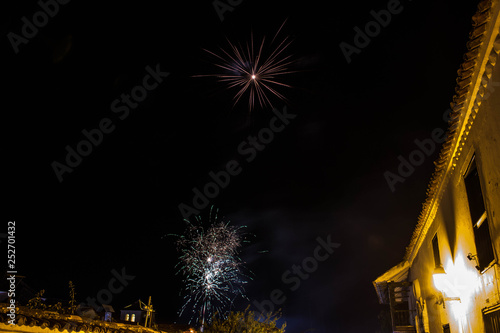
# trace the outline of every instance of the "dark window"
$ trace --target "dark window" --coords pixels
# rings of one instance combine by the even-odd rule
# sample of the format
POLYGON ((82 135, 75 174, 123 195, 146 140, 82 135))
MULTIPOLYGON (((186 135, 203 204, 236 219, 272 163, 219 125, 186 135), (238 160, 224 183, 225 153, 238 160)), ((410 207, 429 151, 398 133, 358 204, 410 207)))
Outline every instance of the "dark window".
POLYGON ((500 310, 490 312, 486 313, 486 311, 483 316, 485 327, 485 332, 488 333, 500 333, 500 310))
POLYGON ((478 264, 481 271, 488 267, 490 263, 494 260, 493 248, 489 231, 488 221, 483 198, 479 176, 475 159, 473 156, 466 174, 464 178, 467 195, 474 234, 477 252, 478 264))
POLYGON ((445 324, 444 326, 443 324, 443 333, 451 333, 450 327, 449 324, 445 324))
POLYGON ((433 237, 432 241, 432 245, 433 249, 435 267, 441 267, 442 265, 440 257, 439 246, 437 235, 437 234, 433 237))

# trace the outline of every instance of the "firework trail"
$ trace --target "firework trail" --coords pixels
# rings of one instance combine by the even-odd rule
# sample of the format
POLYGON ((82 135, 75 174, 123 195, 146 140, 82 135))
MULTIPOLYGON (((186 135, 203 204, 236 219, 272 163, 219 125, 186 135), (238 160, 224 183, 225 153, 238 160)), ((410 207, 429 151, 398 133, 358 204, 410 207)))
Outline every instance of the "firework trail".
POLYGON ((291 86, 279 81, 283 75, 292 73, 295 71, 289 71, 289 67, 293 62, 290 55, 284 55, 289 46, 292 42, 288 36, 279 42, 275 42, 286 21, 286 19, 279 29, 269 45, 266 46, 266 37, 262 39, 259 47, 254 47, 253 33, 251 32, 250 41, 244 48, 240 44, 236 45, 227 40, 229 47, 228 51, 220 47, 221 55, 205 49, 204 50, 214 56, 218 61, 214 65, 223 70, 224 73, 204 75, 195 75, 195 77, 217 77, 220 82, 226 83, 228 89, 234 88, 238 89, 233 99, 235 100, 234 104, 235 106, 248 90, 248 100, 249 110, 252 110, 257 101, 262 109, 266 105, 273 106, 269 96, 273 95, 279 99, 286 101, 287 99, 278 91, 276 86, 291 88, 291 86))
POLYGON ((212 206, 209 217, 209 225, 205 228, 200 218, 196 216, 196 223, 194 224, 185 219, 188 225, 185 235, 178 236, 177 246, 180 253, 179 272, 184 275, 185 289, 184 303, 179 314, 181 316, 185 310, 192 310, 190 322, 195 320, 204 324, 206 320, 210 320, 216 312, 224 316, 227 310, 237 296, 244 296, 244 290, 243 286, 246 282, 246 275, 242 272, 243 264, 238 255, 238 249, 242 246, 243 238, 241 231, 242 227, 231 226, 218 216, 218 210, 214 211, 212 206))

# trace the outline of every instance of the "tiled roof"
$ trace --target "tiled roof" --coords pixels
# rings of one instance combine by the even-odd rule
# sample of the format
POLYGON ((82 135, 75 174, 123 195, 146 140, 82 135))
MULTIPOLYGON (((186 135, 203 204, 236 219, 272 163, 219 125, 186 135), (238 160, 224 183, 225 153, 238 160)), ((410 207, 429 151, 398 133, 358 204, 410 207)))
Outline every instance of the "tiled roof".
MULTIPOLYGON (((110 333, 158 333, 155 330, 141 326, 122 323, 106 322, 99 320, 92 320, 88 318, 72 315, 65 315, 54 312, 39 310, 31 310, 22 306, 16 308, 16 326, 23 326, 47 328, 56 332, 68 331, 81 332, 110 333)), ((7 315, 8 310, 5 303, 0 308, 0 325, 4 324, 7 325, 10 318, 7 315)))
POLYGON ((409 269, 409 263, 406 261, 404 261, 399 264, 395 266, 380 276, 374 281, 373 280, 373 285, 376 291, 379 298, 379 304, 387 304, 387 282, 390 281, 397 282, 406 281, 408 277, 409 269))
POLYGON ((102 306, 105 312, 113 312, 113 313, 115 312, 112 306, 111 305, 103 304, 102 305, 102 306))
POLYGON ((443 145, 438 158, 435 162, 435 170, 432 176, 426 192, 427 196, 418 219, 417 225, 412 236, 410 243, 406 250, 405 259, 411 262, 426 234, 429 226, 433 219, 450 174, 452 173, 460 156, 462 148, 466 141, 471 127, 486 92, 487 86, 495 65, 500 48, 500 39, 498 35, 498 31, 494 31, 491 36, 488 32, 492 29, 491 22, 496 23, 493 19, 493 0, 484 0, 479 3, 477 12, 472 19, 472 30, 469 35, 467 46, 468 51, 464 54, 464 61, 458 70, 458 75, 455 93, 450 104, 452 110, 446 140, 443 145), (489 48, 487 44, 490 39, 494 41, 489 54, 485 55, 489 48))

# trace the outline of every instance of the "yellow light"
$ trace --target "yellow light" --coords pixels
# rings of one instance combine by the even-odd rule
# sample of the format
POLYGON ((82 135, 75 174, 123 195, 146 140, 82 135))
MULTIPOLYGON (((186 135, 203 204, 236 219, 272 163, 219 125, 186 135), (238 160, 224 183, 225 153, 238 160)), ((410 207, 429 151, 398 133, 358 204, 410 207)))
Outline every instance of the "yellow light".
POLYGON ((486 210, 480 218, 476 225, 477 227, 478 229, 484 221, 485 221, 487 216, 486 215, 486 210))
POLYGON ((482 284, 481 279, 477 271, 471 264, 462 251, 458 250, 454 259, 448 257, 444 263, 444 268, 440 267, 435 269, 432 276, 434 285, 439 291, 443 293, 442 298, 442 302, 446 302, 446 309, 455 319, 458 324, 458 333, 474 331, 470 329, 469 317, 476 304, 475 298, 477 294, 481 292, 482 284))
POLYGON ((446 273, 443 267, 436 267, 433 274, 433 278, 434 286, 440 291, 444 293, 447 287, 447 278, 446 273))

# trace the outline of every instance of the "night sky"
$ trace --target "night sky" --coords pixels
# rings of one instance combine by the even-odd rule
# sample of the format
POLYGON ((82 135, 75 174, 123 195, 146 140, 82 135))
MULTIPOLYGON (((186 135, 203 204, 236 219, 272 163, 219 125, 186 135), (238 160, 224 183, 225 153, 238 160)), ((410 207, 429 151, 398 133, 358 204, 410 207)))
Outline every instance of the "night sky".
MULTIPOLYGON (((16 51, 7 37, 10 31, 21 36, 24 16, 30 21, 41 6, 35 1, 8 1, 1 12, 3 39, 2 177, 4 230, 9 220, 16 220, 17 271, 34 290, 46 289, 46 297, 66 299, 68 280, 75 282, 78 301, 95 296, 113 278, 112 269, 135 277, 110 303, 117 309, 151 295, 160 321, 178 321, 177 311, 181 305, 181 277, 175 274, 178 257, 172 235, 182 233, 185 226, 178 206, 182 203, 192 206, 193 188, 201 189, 211 180, 208 173, 224 170, 228 162, 236 159, 241 169, 200 214, 205 218, 212 204, 234 225, 246 225, 251 241, 240 253, 252 277, 246 288, 250 303, 268 300, 273 289, 281 289, 286 300, 281 306, 290 333, 303 332, 312 327, 317 332, 374 332, 379 326, 377 315, 381 309, 371 281, 402 260, 420 211, 438 149, 391 191, 383 172, 397 173, 400 155, 407 158, 417 147, 413 141, 430 138, 433 128, 447 129, 443 116, 453 96, 457 69, 461 63, 477 2, 437 1, 401 1, 398 12, 348 64, 338 44, 343 42, 354 45, 355 27, 363 28, 374 19, 370 12, 386 9, 392 1, 321 2, 245 1, 225 13, 222 22, 210 1, 72 2, 59 5, 58 12, 16 51), (289 103, 273 99, 276 110, 296 116, 251 161, 237 149, 241 143, 268 126, 274 114, 269 106, 249 111, 246 99, 233 106, 234 93, 214 78, 192 77, 217 72, 213 57, 204 51, 228 47, 226 39, 245 44, 253 31, 254 39, 271 38, 286 19, 279 36, 294 39, 285 54, 294 57, 293 73, 280 79, 294 88, 281 88, 289 103), (85 137, 82 131, 98 128, 103 119, 110 119, 113 128, 60 183, 53 168, 54 161, 65 163, 67 145, 74 149, 85 137), (341 245, 292 291, 281 275, 313 254, 319 237, 341 245), (170 73, 129 113, 112 111, 112 102, 142 83, 148 67, 170 73)), ((235 307, 242 310, 248 302, 237 301, 235 307)))

